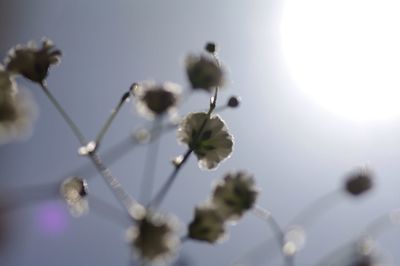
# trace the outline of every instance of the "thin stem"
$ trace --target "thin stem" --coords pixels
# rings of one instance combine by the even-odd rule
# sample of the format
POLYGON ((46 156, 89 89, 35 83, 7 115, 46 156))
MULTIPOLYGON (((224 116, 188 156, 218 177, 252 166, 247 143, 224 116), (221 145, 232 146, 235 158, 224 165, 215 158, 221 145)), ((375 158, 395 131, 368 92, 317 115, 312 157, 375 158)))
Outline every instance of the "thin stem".
POLYGON ((399 222, 399 220, 400 210, 393 210, 389 212, 381 215, 377 217, 368 224, 363 231, 362 235, 376 236, 389 226, 400 223, 399 222))
POLYGON ((147 154, 144 169, 144 173, 143 173, 139 199, 141 203, 146 203, 150 200, 152 191, 153 190, 155 173, 157 163, 158 153, 160 141, 161 126, 162 118, 157 118, 154 122, 153 127, 151 131, 152 133, 151 138, 152 142, 150 142, 147 150, 147 154))
POLYGON ((98 146, 107 132, 115 118, 124 104, 125 102, 129 101, 129 99, 131 95, 131 91, 129 91, 125 93, 124 94, 121 98, 115 109, 112 110, 110 115, 106 121, 98 134, 95 139, 96 147, 98 147, 98 146))
POLYGON ((41 86, 42 89, 48 98, 63 118, 72 131, 79 141, 82 146, 86 145, 87 143, 86 139, 85 138, 81 132, 79 128, 73 121, 63 108, 58 101, 52 94, 44 83, 42 83, 41 86))
POLYGON ((274 232, 279 242, 279 243, 283 244, 284 234, 283 230, 272 215, 271 212, 257 205, 257 206, 254 207, 253 211, 254 215, 255 215, 260 218, 267 223, 274 232))
POLYGON ((132 218, 136 218, 137 209, 142 206, 132 197, 126 192, 118 180, 113 176, 111 172, 103 163, 97 152, 93 152, 88 155, 91 160, 94 164, 96 168, 112 191, 114 195, 121 204, 128 212, 132 218))
POLYGON ((100 198, 90 193, 89 197, 90 207, 93 211, 106 218, 115 223, 124 227, 125 227, 131 224, 131 221, 132 217, 126 215, 126 213, 117 208, 100 198))
MULTIPOLYGON (((173 171, 153 200, 149 202, 149 207, 157 207, 161 204, 163 200, 177 176, 181 168, 186 162, 193 151, 193 147, 190 147, 184 155, 180 163, 176 164, 173 171)), ((206 117, 200 127, 199 130, 191 143, 196 143, 201 136, 202 132, 204 129, 208 120, 210 119, 212 113, 215 109, 217 100, 218 92, 218 87, 215 88, 214 96, 210 100, 210 105, 206 117)))
POLYGON ((331 208, 334 204, 336 204, 338 199, 341 195, 336 190, 325 194, 316 200, 311 203, 302 210, 293 218, 289 224, 289 225, 298 224, 303 226, 304 227, 307 225, 311 225, 312 222, 319 216, 324 212, 325 212, 331 208))
POLYGON ((177 176, 179 172, 179 171, 188 159, 193 150, 192 149, 188 149, 186 153, 184 155, 182 160, 178 165, 177 163, 173 171, 167 180, 156 195, 153 200, 149 203, 148 207, 158 207, 162 202, 170 188, 177 176))
MULTIPOLYGON (((280 245, 280 247, 283 247, 285 243, 284 239, 285 235, 283 230, 279 224, 273 216, 271 212, 265 209, 258 205, 256 205, 253 210, 253 213, 267 223, 273 231, 276 237, 278 242, 280 245)), ((293 256, 288 256, 283 253, 282 248, 281 249, 281 250, 285 264, 285 265, 289 266, 294 265, 293 256)))
MULTIPOLYGON (((130 215, 134 218, 137 210, 141 205, 136 202, 123 188, 117 179, 113 176, 111 172, 103 163, 99 155, 94 151, 87 154, 95 166, 95 167, 103 178, 117 199, 123 207, 127 210, 130 215)), ((80 142, 82 146, 87 145, 87 141, 79 129, 62 107, 56 99, 50 92, 47 88, 45 84, 41 84, 42 89, 70 127, 80 142)))
POLYGON ((24 187, 7 189, 6 191, 2 191, 2 195, 6 195, 4 198, 5 202, 4 211, 12 211, 17 209, 21 207, 27 207, 35 203, 39 202, 43 200, 51 199, 55 199, 59 194, 59 183, 52 182, 52 183, 43 184, 37 185, 32 185, 24 187))

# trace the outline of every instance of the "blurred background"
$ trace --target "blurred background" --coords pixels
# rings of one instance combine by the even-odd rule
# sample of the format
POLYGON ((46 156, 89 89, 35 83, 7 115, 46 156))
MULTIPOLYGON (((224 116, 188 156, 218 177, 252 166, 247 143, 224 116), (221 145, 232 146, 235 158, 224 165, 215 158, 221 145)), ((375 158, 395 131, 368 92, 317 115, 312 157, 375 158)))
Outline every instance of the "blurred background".
MULTIPOLYGON (((142 80, 173 81, 189 89, 184 69, 184 58, 188 53, 201 51, 207 41, 214 41, 220 48, 219 57, 228 70, 228 86, 220 93, 220 106, 231 95, 238 95, 243 99, 240 108, 221 112, 236 140, 233 156, 214 171, 198 170, 196 159, 192 158, 185 166, 162 206, 163 210, 175 213, 184 224, 191 221, 195 205, 204 201, 209 195, 212 183, 231 169, 244 169, 254 174, 258 185, 263 190, 257 203, 271 211, 283 227, 301 210, 327 193, 340 189, 347 174, 357 167, 367 165, 375 174, 375 188, 368 195, 355 199, 345 194, 308 228, 306 245, 296 258, 298 265, 313 265, 324 256, 353 238, 376 217, 398 207, 399 198, 400 117, 395 107, 398 99, 397 52, 394 48, 397 44, 395 15, 400 11, 397 1, 291 1, 265 0, 243 1, 212 1, 60 0, 0 0, 0 57, 4 58, 10 48, 17 44, 48 37, 64 52, 61 64, 52 70, 48 79, 49 87, 88 138, 94 138, 113 107, 133 82, 142 80)), ((55 197, 42 197, 26 187, 58 182, 73 174, 88 177, 90 193, 119 208, 118 204, 86 158, 77 155, 78 143, 64 122, 36 84, 20 80, 19 84, 32 92, 38 103, 40 114, 31 137, 25 141, 0 146, 0 175, 2 188, 40 200, 26 202, 7 215, 9 228, 0 256, 0 264, 6 266, 39 265, 127 265, 131 254, 129 246, 124 239, 125 228, 93 211, 78 219, 71 217, 64 203, 55 197)), ((211 245, 189 241, 182 246, 181 255, 191 265, 229 265, 243 254, 271 238, 272 233, 265 223, 249 213, 237 225, 229 227, 229 239, 222 244, 211 245)), ((138 196, 147 146, 137 146, 109 167, 133 196, 138 196)), ((105 139, 100 151, 114 146, 148 123, 135 112, 133 105, 128 104, 119 115, 105 139)), ((156 190, 172 171, 170 160, 186 150, 177 144, 175 131, 163 135, 156 170, 156 190)), ((400 231, 392 228, 378 236, 378 244, 397 266, 400 262, 398 248, 400 231)), ((276 243, 272 242, 250 258, 249 265, 282 265, 276 243)), ((181 113, 207 108, 209 99, 206 93, 197 93, 182 104, 181 113)))

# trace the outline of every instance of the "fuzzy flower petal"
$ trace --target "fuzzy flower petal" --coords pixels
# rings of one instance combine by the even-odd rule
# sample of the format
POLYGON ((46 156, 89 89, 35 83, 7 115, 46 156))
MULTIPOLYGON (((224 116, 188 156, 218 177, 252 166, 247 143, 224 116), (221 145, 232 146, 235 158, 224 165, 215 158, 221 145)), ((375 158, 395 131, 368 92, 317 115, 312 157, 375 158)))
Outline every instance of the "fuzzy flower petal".
POLYGON ((225 233, 224 223, 224 219, 216 209, 211 205, 203 205, 205 206, 196 207, 193 221, 189 225, 188 231, 188 236, 193 239, 201 241, 209 242, 210 243, 214 243, 222 239, 225 233))
POLYGON ((31 133, 33 125, 36 120, 38 112, 37 106, 32 96, 28 91, 17 88, 13 79, 9 77, 6 71, 0 70, 0 144, 3 144, 14 141, 23 140, 29 137, 31 133))
POLYGON ((48 74, 49 66, 56 64, 60 61, 61 51, 55 48, 54 44, 48 39, 44 39, 40 48, 37 48, 35 44, 31 42, 26 45, 18 45, 10 51, 6 60, 6 69, 14 73, 23 75, 26 78, 34 82, 43 83, 48 74))
POLYGON ((179 85, 170 82, 166 82, 162 84, 156 84, 152 82, 144 82, 137 85, 133 92, 136 97, 136 105, 138 112, 146 117, 151 118, 162 115, 166 113, 174 110, 180 98, 181 89, 179 85))
POLYGON ((224 121, 218 116, 213 116, 208 119, 207 113, 201 112, 196 113, 191 113, 184 118, 178 129, 178 140, 182 143, 186 144, 191 148, 192 148, 198 159, 200 168, 205 169, 214 169, 224 160, 229 157, 233 149, 233 139, 228 130, 224 121))
POLYGON ((135 253, 139 259, 146 262, 161 263, 165 263, 175 256, 176 253, 179 246, 179 238, 177 234, 177 222, 175 218, 163 215, 152 213, 146 213, 137 223, 136 225, 129 229, 128 236, 135 253))
POLYGON ((242 216, 244 212, 252 208, 255 203, 258 194, 258 190, 255 186, 253 177, 247 173, 239 171, 241 172, 230 173, 225 176, 222 181, 219 182, 214 189, 212 196, 212 202, 216 208, 225 219, 230 220, 237 220, 242 216))
POLYGON ((193 89, 202 89, 210 92, 214 88, 223 86, 224 80, 224 72, 221 67, 217 64, 213 58, 203 55, 198 56, 196 55, 189 55, 186 59, 186 72, 189 80, 193 89))
POLYGON ((61 196, 63 197, 69 207, 70 211, 73 216, 78 217, 88 212, 89 209, 87 199, 87 192, 88 194, 87 184, 86 180, 79 177, 69 177, 61 184, 60 191, 61 196))

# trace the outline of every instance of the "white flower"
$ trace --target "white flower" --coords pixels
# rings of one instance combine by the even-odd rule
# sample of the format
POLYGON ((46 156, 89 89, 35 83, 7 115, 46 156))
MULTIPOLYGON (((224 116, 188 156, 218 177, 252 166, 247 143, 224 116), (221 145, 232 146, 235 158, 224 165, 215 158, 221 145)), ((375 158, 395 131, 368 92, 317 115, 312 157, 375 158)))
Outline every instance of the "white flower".
POLYGON ((87 199, 87 192, 88 194, 87 184, 86 180, 79 177, 70 177, 62 182, 60 189, 60 193, 66 202, 69 208, 72 215, 78 217, 88 212, 89 209, 87 199))
POLYGON ((224 219, 216 209, 211 205, 205 205, 196 208, 193 221, 189 224, 188 231, 188 237, 196 240, 209 242, 210 243, 214 243, 220 240, 224 237, 225 232, 224 223, 224 219))
POLYGON ((146 262, 161 263, 165 263, 175 256, 180 242, 177 232, 178 223, 174 217, 147 212, 136 223, 136 225, 131 227, 128 231, 128 236, 135 253, 139 259, 146 262))
POLYGON ((257 188, 255 187, 254 180, 252 176, 243 172, 239 171, 239 172, 227 174, 216 186, 213 192, 211 201, 223 217, 228 220, 235 220, 241 217, 244 212, 252 208, 255 203, 258 192, 257 188))
POLYGON ((26 139, 30 135, 33 124, 36 120, 38 111, 35 101, 29 92, 25 90, 17 89, 15 82, 9 72, 3 70, 0 65, 0 144, 2 144, 14 141, 26 139))
POLYGON ((199 56, 195 55, 189 55, 186 59, 186 72, 189 80, 193 89, 203 89, 210 92, 213 88, 223 86, 224 80, 224 72, 214 59, 208 56, 202 55, 199 56))
POLYGON ((154 117, 162 115, 175 109, 180 97, 181 89, 179 85, 170 82, 166 82, 162 84, 156 84, 152 82, 144 82, 137 85, 133 92, 136 98, 136 106, 139 113, 149 118, 154 118, 154 117))
POLYGON ((6 60, 6 69, 14 73, 20 74, 34 82, 42 84, 47 76, 50 65, 57 64, 60 60, 61 55, 61 51, 55 48, 54 44, 48 39, 44 39, 41 48, 37 48, 35 44, 31 42, 24 46, 22 45, 17 45, 15 48, 11 49, 6 60))
POLYGON ((229 133, 224 121, 218 116, 211 116, 209 119, 207 114, 203 112, 196 113, 191 113, 184 118, 178 129, 178 140, 183 143, 188 145, 196 155, 199 161, 199 166, 204 169, 213 169, 217 167, 220 162, 229 157, 233 149, 233 137, 229 133))

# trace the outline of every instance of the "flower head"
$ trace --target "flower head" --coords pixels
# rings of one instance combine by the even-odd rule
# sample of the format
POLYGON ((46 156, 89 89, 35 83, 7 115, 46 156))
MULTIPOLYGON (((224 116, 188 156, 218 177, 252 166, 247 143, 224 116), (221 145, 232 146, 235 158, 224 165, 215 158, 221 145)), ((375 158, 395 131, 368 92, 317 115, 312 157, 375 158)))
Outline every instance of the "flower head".
POLYGON ((232 220, 238 219, 242 216, 244 212, 252 208, 255 203, 258 192, 257 188, 255 186, 253 177, 245 172, 240 171, 235 173, 229 173, 218 183, 214 189, 212 196, 212 202, 216 208, 225 219, 232 220))
POLYGON ((215 243, 223 237, 225 233, 224 225, 224 218, 220 215, 219 211, 215 209, 213 205, 205 205, 198 207, 196 207, 193 221, 189 225, 188 231, 188 236, 193 239, 207 242, 211 243, 215 243))
POLYGON ((142 218, 138 220, 136 225, 131 228, 128 232, 131 243, 136 255, 143 261, 159 262, 163 262, 173 257, 175 254, 179 245, 179 239, 177 235, 177 223, 174 218, 163 215, 148 212, 143 215, 142 218))
POLYGON ((369 238, 368 237, 359 240, 355 243, 350 243, 350 245, 343 249, 341 253, 335 253, 335 255, 331 260, 327 261, 322 265, 333 266, 341 265, 348 266, 379 266, 388 265, 385 257, 383 253, 376 246, 376 244, 369 238))
POLYGON ((70 211, 72 215, 77 217, 87 213, 88 209, 87 194, 88 193, 87 184, 86 180, 79 177, 70 177, 63 181, 61 185, 60 191, 61 195, 64 199, 69 207, 70 211))
POLYGON ((30 134, 38 113, 36 104, 33 98, 29 92, 21 89, 17 89, 16 85, 12 78, 9 76, 8 72, 0 69, 0 144, 8 143, 8 142, 26 139, 30 134))
POLYGON ((179 101, 181 89, 179 85, 170 82, 166 82, 162 84, 157 84, 146 82, 136 86, 133 92, 137 99, 136 104, 138 112, 146 116, 151 118, 165 114, 165 113, 174 109, 179 101))
POLYGON ((345 191, 351 195, 354 196, 358 196, 370 190, 373 186, 372 175, 370 171, 366 169, 362 169, 349 175, 345 183, 345 191))
POLYGON ((217 167, 220 162, 229 157, 233 149, 233 138, 228 131, 225 123, 218 115, 210 117, 205 112, 200 112, 196 113, 191 113, 184 118, 178 129, 178 140, 183 143, 188 145, 194 152, 198 158, 200 167, 206 169, 213 169, 217 167))
POLYGON ((10 51, 6 60, 6 66, 7 70, 14 73, 23 75, 26 78, 34 82, 42 84, 47 76, 48 72, 50 66, 56 64, 60 61, 61 51, 55 48, 54 44, 48 39, 44 39, 41 48, 37 48, 35 44, 31 42, 24 46, 22 45, 18 45, 10 51))
POLYGON ((196 56, 198 55, 189 55, 186 59, 186 72, 189 80, 193 89, 202 89, 207 91, 211 91, 215 87, 219 87, 223 86, 224 80, 224 72, 214 59, 208 56, 204 55, 196 56))

